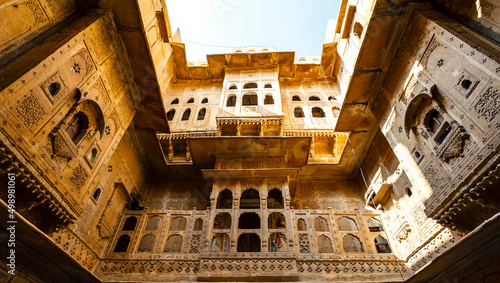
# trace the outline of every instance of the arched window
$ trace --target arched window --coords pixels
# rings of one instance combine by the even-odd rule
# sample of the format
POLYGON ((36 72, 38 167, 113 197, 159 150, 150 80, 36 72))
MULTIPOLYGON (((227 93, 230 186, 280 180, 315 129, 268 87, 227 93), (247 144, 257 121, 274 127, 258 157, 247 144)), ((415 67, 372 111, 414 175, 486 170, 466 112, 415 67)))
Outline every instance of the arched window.
POLYGON ((183 121, 189 120, 190 114, 191 114, 191 110, 189 109, 187 109, 183 114, 182 118, 180 119, 183 121))
POLYGON ((126 252, 128 248, 128 246, 130 242, 130 236, 126 235, 122 235, 118 240, 113 251, 114 252, 126 252))
POLYGON ((58 82, 54 82, 52 83, 48 86, 48 90, 50 94, 52 97, 56 96, 59 92, 61 88, 60 84, 58 82))
POLYGON ((329 96, 328 99, 330 101, 336 101, 337 99, 333 96, 329 96))
POLYGON ((324 235, 320 235, 318 238, 318 252, 321 253, 333 253, 333 247, 330 238, 324 235))
POLYGON ((95 160, 97 156, 98 152, 97 148, 94 148, 90 151, 89 152, 87 156, 87 160, 88 159, 90 163, 93 163, 95 160))
POLYGON ((208 98, 203 98, 202 102, 200 103, 204 104, 208 103, 208 98))
POLYGON ((238 229, 260 229, 260 218, 257 213, 245 213, 241 214, 238 223, 238 229))
POLYGON ((302 118, 304 117, 304 113, 301 107, 296 107, 294 110, 294 116, 298 118, 302 118))
POLYGON ((286 236, 282 233, 271 233, 269 237, 269 252, 286 252, 287 250, 287 241, 286 236))
POLYGON ((352 219, 348 217, 342 217, 338 220, 339 230, 342 231, 358 231, 358 229, 355 221, 352 219))
POLYGON ((233 84, 228 88, 231 90, 236 90, 237 88, 237 86, 233 84))
POLYGON ((316 118, 324 118, 325 116, 325 114, 323 110, 319 107, 316 107, 312 108, 311 112, 313 117, 316 118))
POLYGON ((161 217, 157 215, 150 217, 146 225, 145 230, 146 231, 156 231, 159 229, 161 221, 161 217))
POLYGON ((172 105, 175 104, 179 104, 179 100, 180 99, 176 98, 172 100, 170 104, 172 105))
POLYGON ((187 102, 189 104, 194 103, 194 98, 190 98, 187 102))
POLYGON ((405 190, 405 191, 409 198, 410 197, 412 196, 412 192, 411 189, 407 187, 405 190))
POLYGON ((275 189, 270 190, 268 194, 267 203, 267 207, 271 209, 281 209, 284 207, 283 204, 283 197, 281 192, 279 189, 273 188, 275 189))
POLYGON ((274 104, 274 100, 272 95, 271 94, 267 94, 265 95, 264 104, 267 105, 274 104))
POLYGON ((180 253, 182 249, 183 242, 183 238, 181 235, 175 234, 170 236, 169 236, 164 247, 164 252, 167 253, 180 253))
POLYGON ((101 193, 101 189, 99 188, 97 188, 94 193, 93 195, 93 199, 96 201, 98 201, 98 200, 100 197, 101 193))
POLYGON ((292 95, 292 101, 301 101, 301 99, 298 95, 294 95, 293 97, 292 95))
POLYGON ((317 96, 310 96, 309 99, 309 101, 321 101, 321 99, 317 96))
POLYGON ((200 110, 198 114, 197 120, 204 120, 206 112, 206 110, 207 109, 204 108, 200 109, 200 110))
POLYGON ((184 231, 186 228, 187 221, 185 217, 178 216, 180 217, 174 217, 171 222, 170 227, 169 229, 172 231, 184 231))
POLYGON ((172 121, 175 115, 175 112, 177 112, 173 109, 167 112, 167 119, 168 121, 172 121))
POLYGON ((133 231, 135 229, 137 222, 137 221, 136 217, 130 217, 126 219, 122 228, 122 231, 133 231))
POLYGON ((213 229, 230 229, 231 227, 231 215, 228 213, 218 213, 215 218, 214 221, 213 229))
POLYGON ((257 234, 251 233, 244 233, 239 236, 237 243, 237 252, 260 252, 261 250, 261 243, 260 238, 257 234))
POLYGON ((195 222, 193 228, 194 231, 202 231, 203 225, 203 220, 201 218, 197 218, 195 222))
POLYGON ((226 189, 219 193, 219 195, 217 201, 216 208, 219 209, 231 209, 232 207, 232 203, 233 199, 232 192, 228 189, 226 189))
POLYGON ((256 190, 252 188, 245 191, 241 194, 240 203, 240 209, 256 209, 260 208, 260 201, 259 192, 256 190))
POLYGON ((248 82, 250 83, 246 83, 243 88, 244 89, 251 89, 259 87, 257 85, 257 83, 253 82, 248 82))
POLYGON ((150 234, 146 235, 141 239, 138 249, 138 252, 150 252, 153 250, 156 238, 154 235, 150 234))
POLYGON ((228 234, 222 233, 216 233, 213 237, 212 241, 211 242, 210 251, 213 252, 229 252, 230 243, 228 234))
POLYGON ((369 231, 372 232, 377 232, 384 231, 382 226, 380 222, 377 220, 373 218, 370 218, 370 220, 368 222, 369 231))
POLYGON ((227 100, 226 107, 234 107, 236 104, 236 96, 234 95, 230 95, 227 100))
POLYGON ((316 217, 314 221, 314 229, 317 231, 329 231, 328 224, 326 220, 322 217, 316 217))
POLYGON ((343 248, 345 252, 364 252, 363 246, 360 240, 356 236, 349 234, 343 238, 343 248))
POLYGON ((307 228, 306 223, 304 219, 300 218, 299 220, 298 218, 297 227, 298 231, 307 231, 307 228))
POLYGON ((286 222, 285 218, 283 214, 276 212, 274 212, 270 214, 268 218, 268 229, 286 229, 286 222))
POLYGON ((66 128, 66 132, 71 139, 75 144, 77 144, 85 134, 87 129, 88 129, 88 120, 87 116, 82 113, 78 112, 80 113, 75 114, 68 124, 66 128))
POLYGON ((340 108, 338 107, 332 107, 332 112, 334 116, 334 117, 338 117, 340 113, 340 108))
POLYGON ((388 242, 387 241, 387 240, 380 236, 377 236, 374 241, 376 249, 378 253, 391 253, 391 250, 388 242))
POLYGON ((445 139, 452 129, 452 128, 442 115, 436 110, 434 109, 429 112, 428 117, 428 121, 427 126, 433 136, 434 140, 439 144, 441 144, 445 139))
POLYGON ((251 106, 258 105, 258 98, 257 94, 244 94, 242 100, 242 105, 245 106, 251 106))
POLYGON ((272 88, 272 84, 270 83, 266 83, 264 87, 265 88, 272 88))

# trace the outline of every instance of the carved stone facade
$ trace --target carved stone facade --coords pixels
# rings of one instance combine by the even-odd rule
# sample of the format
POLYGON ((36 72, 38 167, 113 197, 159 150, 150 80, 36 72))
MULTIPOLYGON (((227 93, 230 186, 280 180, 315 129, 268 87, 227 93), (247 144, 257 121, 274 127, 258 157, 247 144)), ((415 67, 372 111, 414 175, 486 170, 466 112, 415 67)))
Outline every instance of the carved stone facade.
MULTIPOLYGON (((186 62, 185 46, 171 31, 164 1, 135 1, 129 6, 122 1, 16 0, 0 5, 0 23, 5 27, 0 36, 0 175, 15 176, 15 210, 10 182, 0 184, 1 230, 7 231, 7 215, 16 219, 17 278, 12 279, 4 258, 0 281, 66 282, 301 281, 439 282, 444 280, 470 282, 497 282, 498 277, 499 232, 500 128, 499 101, 500 77, 498 1, 383 1, 342 1, 337 21, 332 21, 321 56, 295 58, 294 52, 280 52, 271 47, 237 48, 227 54, 207 55, 207 62, 186 62)), ((7 245, 1 244, 1 255, 10 253, 7 245)))

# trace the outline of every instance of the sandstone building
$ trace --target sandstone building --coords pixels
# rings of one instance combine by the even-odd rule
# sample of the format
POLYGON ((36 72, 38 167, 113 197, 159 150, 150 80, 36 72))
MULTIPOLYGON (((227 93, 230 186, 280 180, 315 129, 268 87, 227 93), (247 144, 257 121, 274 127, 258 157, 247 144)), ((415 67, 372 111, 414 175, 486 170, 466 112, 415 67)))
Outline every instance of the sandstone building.
POLYGON ((1 263, 1 282, 321 281, 418 282, 499 282, 500 138, 500 0, 469 1, 343 0, 337 21, 331 21, 321 57, 295 57, 294 52, 283 52, 269 48, 240 48, 229 54, 207 55, 207 62, 187 62, 184 44, 171 32, 166 5, 160 0, 58 0, 13 0, 0 3, 0 81, 1 263), (9 202, 15 197, 15 277, 9 274, 9 202), (15 194, 9 193, 8 176, 15 176, 15 194))

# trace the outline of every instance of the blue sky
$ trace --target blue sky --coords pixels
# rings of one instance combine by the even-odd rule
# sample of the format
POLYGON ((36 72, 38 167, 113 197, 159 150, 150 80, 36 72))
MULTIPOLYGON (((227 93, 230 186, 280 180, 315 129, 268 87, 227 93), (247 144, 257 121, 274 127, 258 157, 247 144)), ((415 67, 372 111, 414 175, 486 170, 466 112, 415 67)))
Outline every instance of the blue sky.
POLYGON ((182 41, 186 44, 187 56, 188 61, 206 61, 206 54, 229 53, 232 47, 259 46, 273 46, 279 51, 296 51, 295 56, 320 56, 324 40, 328 19, 336 19, 341 0, 219 0, 165 0, 173 32, 179 27, 181 32, 182 41), (218 46, 226 46, 226 48, 203 46, 192 42, 218 46))

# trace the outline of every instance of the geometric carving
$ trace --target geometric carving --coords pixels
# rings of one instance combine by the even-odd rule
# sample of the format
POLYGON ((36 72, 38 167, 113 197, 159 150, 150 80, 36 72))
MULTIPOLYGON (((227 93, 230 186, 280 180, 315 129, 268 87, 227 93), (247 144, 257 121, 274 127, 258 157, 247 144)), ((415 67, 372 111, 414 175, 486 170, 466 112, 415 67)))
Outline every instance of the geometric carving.
POLYGON ((88 177, 86 172, 80 163, 77 167, 75 167, 72 173, 72 174, 68 179, 74 186, 75 189, 79 190, 82 188, 86 181, 87 177, 88 177))
POLYGON ((420 61, 423 66, 427 67, 427 64, 431 53, 438 47, 443 45, 439 42, 434 38, 433 38, 427 49, 427 50, 420 61))
POLYGON ((23 3, 20 5, 26 5, 32 12, 35 19, 35 24, 37 24, 42 23, 46 21, 46 17, 38 2, 38 1, 31 0, 23 3))
POLYGON ((300 253, 310 253, 309 241, 308 236, 307 234, 300 234, 299 237, 299 247, 300 253))
POLYGON ((466 132, 464 128, 461 126, 452 125, 454 126, 448 136, 443 143, 436 152, 436 155, 441 158, 446 162, 450 159, 460 156, 463 152, 465 147, 466 141, 468 140, 469 136, 466 132))
POLYGON ((474 110, 479 114, 486 120, 490 122, 499 115, 500 107, 500 92, 492 87, 489 87, 484 94, 480 95, 481 98, 479 100, 474 106, 474 110))
POLYGON ((19 102, 16 108, 18 116, 24 120, 25 125, 29 128, 33 127, 39 121, 40 121, 45 114, 45 112, 41 106, 38 102, 34 97, 32 93, 31 95, 26 95, 26 97, 19 102))
POLYGON ((431 186, 431 187, 435 189, 439 187, 437 186, 442 182, 443 178, 441 178, 438 170, 433 166, 433 162, 431 160, 424 168, 422 171, 425 177, 431 186))
POLYGON ((424 211, 425 208, 423 204, 421 203, 419 203, 414 209, 411 213, 414 219, 416 224, 420 227, 421 227, 423 223, 427 220, 427 217, 424 211))
POLYGON ((67 141, 66 140, 62 135, 62 131, 60 130, 55 133, 51 134, 51 146, 53 158, 54 156, 65 157, 71 159, 75 157, 77 153, 69 146, 67 141))

